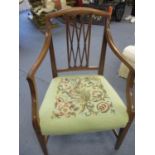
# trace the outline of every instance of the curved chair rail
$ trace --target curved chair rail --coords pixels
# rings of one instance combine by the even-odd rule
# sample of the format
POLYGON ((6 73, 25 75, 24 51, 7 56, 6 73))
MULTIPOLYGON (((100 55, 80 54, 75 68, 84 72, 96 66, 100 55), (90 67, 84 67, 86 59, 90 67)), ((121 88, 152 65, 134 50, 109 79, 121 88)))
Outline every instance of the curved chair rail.
POLYGON ((111 17, 111 13, 104 11, 103 11, 96 9, 84 7, 72 7, 74 8, 65 9, 55 12, 51 13, 46 16, 48 21, 49 19, 57 17, 64 15, 75 15, 79 14, 77 15, 86 14, 92 14, 100 16, 108 17, 109 18, 111 17))

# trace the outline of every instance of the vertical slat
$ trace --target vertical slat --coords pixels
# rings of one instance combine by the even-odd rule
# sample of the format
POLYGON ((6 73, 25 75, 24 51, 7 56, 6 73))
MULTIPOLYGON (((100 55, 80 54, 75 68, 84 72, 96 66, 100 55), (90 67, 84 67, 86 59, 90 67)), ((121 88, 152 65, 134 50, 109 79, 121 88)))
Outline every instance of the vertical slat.
POLYGON ((78 55, 79 57, 80 63, 82 58, 82 56, 81 58, 80 47, 80 41, 82 26, 81 22, 80 25, 79 29, 76 22, 73 24, 75 24, 76 34, 77 40, 77 44, 76 57, 76 62, 74 63, 77 63, 78 55))
POLYGON ((70 61, 69 48, 69 36, 68 35, 69 31, 68 33, 69 29, 69 24, 68 17, 66 16, 64 17, 66 24, 66 34, 67 48, 67 54, 68 66, 70 69, 70 61))
MULTIPOLYGON (((81 21, 82 22, 83 34, 84 45, 82 55, 81 65, 82 67, 83 60, 84 58, 84 54, 86 59, 86 37, 85 32, 86 34, 85 29, 85 24, 81 21)), ((87 32, 88 32, 88 31, 87 30, 87 32)))
POLYGON ((107 41, 106 38, 106 32, 105 34, 108 22, 107 20, 110 20, 106 18, 104 20, 104 27, 103 38, 101 51, 99 65, 99 69, 98 73, 99 75, 103 75, 104 71, 105 58, 106 54, 107 41))
POLYGON ((68 46, 69 52, 68 51, 69 57, 69 65, 71 68, 71 60, 73 60, 74 64, 73 63, 74 68, 76 66, 75 62, 76 60, 76 56, 75 56, 73 43, 75 30, 73 18, 72 20, 71 17, 68 17, 68 32, 66 33, 68 36, 68 41, 69 41, 71 42, 68 42, 68 46), (73 24, 72 22, 73 20, 73 24), (72 25, 72 29, 71 27, 72 25))
POLYGON ((90 17, 89 24, 89 34, 88 38, 89 36, 88 41, 88 52, 86 64, 87 68, 89 65, 89 61, 90 49, 90 45, 91 31, 92 19, 92 15, 90 15, 89 19, 90 17))
POLYGON ((57 77, 57 73, 56 62, 54 50, 53 43, 52 35, 51 37, 51 41, 49 49, 50 57, 51 63, 51 67, 53 76, 54 77, 52 78, 57 77))
POLYGON ((84 57, 85 55, 86 65, 87 67, 89 63, 89 56, 90 44, 91 30, 92 21, 92 17, 93 16, 89 15, 89 21, 87 26, 87 30, 85 30, 85 24, 83 24, 83 32, 84 44, 82 56, 81 65, 83 64, 84 57))

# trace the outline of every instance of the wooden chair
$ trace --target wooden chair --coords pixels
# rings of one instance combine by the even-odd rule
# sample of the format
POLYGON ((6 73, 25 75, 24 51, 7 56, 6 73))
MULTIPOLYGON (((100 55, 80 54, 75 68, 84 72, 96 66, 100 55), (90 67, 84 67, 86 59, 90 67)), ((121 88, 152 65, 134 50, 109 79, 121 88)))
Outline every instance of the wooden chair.
POLYGON ((29 72, 27 78, 30 88, 32 100, 32 121, 34 129, 44 155, 48 155, 46 144, 47 144, 49 135, 59 135, 80 133, 87 132, 94 132, 108 130, 112 130, 117 140, 114 148, 118 150, 134 118, 134 108, 132 91, 134 83, 134 78, 135 70, 125 58, 116 46, 112 38, 110 31, 109 20, 110 22, 110 13, 90 8, 78 7, 73 8, 67 9, 52 13, 47 16, 47 27, 45 35, 45 41, 42 49, 36 61, 29 72), (129 71, 126 88, 126 94, 127 104, 125 105, 116 92, 108 82, 103 75, 107 43, 117 58, 128 67, 129 71), (52 39, 52 34, 50 26, 50 19, 58 17, 62 17, 65 21, 66 33, 68 68, 58 68, 56 63, 54 47, 52 39), (93 15, 104 17, 103 37, 99 62, 97 66, 91 66, 89 65, 91 33, 92 23, 91 23, 93 15), (50 55, 51 65, 53 77, 52 81, 47 91, 40 109, 38 107, 38 102, 35 75, 49 50, 50 55), (71 75, 67 76, 58 76, 58 73, 62 72, 77 71, 84 71, 87 70, 91 71, 96 70, 99 75, 79 75, 75 76, 71 75), (83 24, 83 16, 89 16, 88 24, 83 24), (81 37, 83 37, 83 42, 79 42, 81 37), (74 43, 76 37, 76 48, 74 48, 75 42, 74 43), (120 129, 118 133, 115 129, 120 129))

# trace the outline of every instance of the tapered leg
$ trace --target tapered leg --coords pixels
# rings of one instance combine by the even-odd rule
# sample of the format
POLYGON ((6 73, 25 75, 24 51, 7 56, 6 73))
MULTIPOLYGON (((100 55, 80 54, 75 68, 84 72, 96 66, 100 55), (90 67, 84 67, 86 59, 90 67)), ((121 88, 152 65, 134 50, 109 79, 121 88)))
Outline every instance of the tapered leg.
POLYGON ((127 126, 125 128, 121 128, 119 132, 117 140, 115 145, 115 149, 118 150, 120 147, 129 129, 131 125, 132 121, 128 122, 127 126))
POLYGON ((41 134, 36 132, 36 135, 39 142, 42 150, 44 154, 44 155, 48 155, 47 146, 46 145, 47 141, 46 136, 41 135, 41 134))
POLYGON ((44 154, 44 155, 48 155, 47 147, 46 144, 48 140, 48 137, 47 136, 43 136, 41 132, 41 130, 39 125, 38 120, 35 120, 35 118, 32 122, 33 126, 35 132, 40 145, 42 150, 44 154))

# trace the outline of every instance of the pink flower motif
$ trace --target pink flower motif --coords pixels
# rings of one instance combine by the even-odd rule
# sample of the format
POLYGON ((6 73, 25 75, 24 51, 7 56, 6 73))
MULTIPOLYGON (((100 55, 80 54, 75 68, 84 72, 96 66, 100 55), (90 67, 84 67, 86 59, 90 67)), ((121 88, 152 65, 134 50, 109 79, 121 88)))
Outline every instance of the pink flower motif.
POLYGON ((110 107, 109 106, 107 103, 100 103, 97 105, 97 109, 103 113, 108 111, 110 107))

